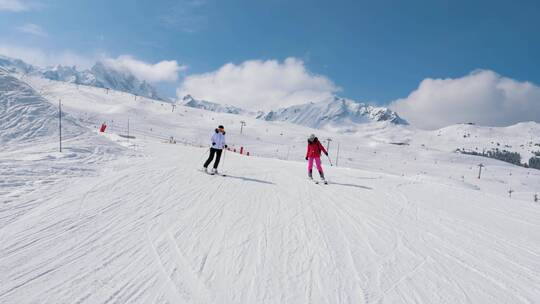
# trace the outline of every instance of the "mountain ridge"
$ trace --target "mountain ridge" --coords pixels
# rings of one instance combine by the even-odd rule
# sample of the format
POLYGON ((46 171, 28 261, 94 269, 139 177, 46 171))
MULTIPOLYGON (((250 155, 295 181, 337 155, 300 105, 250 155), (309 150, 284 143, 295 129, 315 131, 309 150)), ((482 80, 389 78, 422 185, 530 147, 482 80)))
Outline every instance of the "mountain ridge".
POLYGON ((268 121, 286 121, 307 126, 314 128, 335 127, 340 127, 353 128, 357 124, 372 122, 388 122, 398 125, 405 125, 409 124, 395 112, 385 107, 378 107, 348 99, 339 97, 335 97, 330 100, 318 102, 312 102, 304 104, 281 108, 264 114, 260 114, 258 118, 268 121))
POLYGON ((225 105, 218 103, 213 102, 204 100, 199 100, 194 98, 189 94, 184 96, 180 102, 181 105, 189 107, 201 109, 210 111, 215 112, 235 114, 245 114, 249 112, 241 108, 229 105, 225 105))
POLYGON ((145 81, 139 79, 129 72, 115 70, 100 61, 96 62, 90 69, 79 70, 76 66, 66 66, 60 65, 44 67, 38 67, 27 63, 21 60, 0 55, 0 66, 7 70, 8 72, 26 75, 27 74, 41 77, 52 80, 103 88, 108 88, 141 96, 159 100, 166 101, 167 99, 161 96, 154 87, 145 81))
POLYGON ((328 100, 317 102, 310 102, 303 104, 280 108, 266 112, 262 111, 255 112, 228 105, 223 105, 219 103, 203 100, 199 100, 190 95, 185 95, 179 103, 185 106, 207 110, 215 112, 237 114, 252 116, 258 119, 268 121, 283 121, 314 128, 321 128, 336 129, 345 132, 354 132, 360 124, 374 122, 385 122, 397 125, 408 125, 408 122, 402 118, 395 112, 385 107, 378 107, 348 99, 337 97, 328 100))

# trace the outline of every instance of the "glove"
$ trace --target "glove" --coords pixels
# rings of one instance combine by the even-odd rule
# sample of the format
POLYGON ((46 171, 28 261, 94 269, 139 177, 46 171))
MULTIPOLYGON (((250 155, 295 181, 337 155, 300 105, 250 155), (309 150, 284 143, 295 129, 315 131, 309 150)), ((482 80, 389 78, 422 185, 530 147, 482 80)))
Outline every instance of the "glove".
POLYGON ((308 157, 305 157, 305 160, 308 160, 308 157))
POLYGON ((225 144, 224 147, 226 150, 228 147, 228 145, 225 144))
POLYGON ((214 142, 212 142, 212 146, 213 146, 217 143, 214 142))
POLYGON ((327 156, 328 156, 328 152, 323 153, 327 156))

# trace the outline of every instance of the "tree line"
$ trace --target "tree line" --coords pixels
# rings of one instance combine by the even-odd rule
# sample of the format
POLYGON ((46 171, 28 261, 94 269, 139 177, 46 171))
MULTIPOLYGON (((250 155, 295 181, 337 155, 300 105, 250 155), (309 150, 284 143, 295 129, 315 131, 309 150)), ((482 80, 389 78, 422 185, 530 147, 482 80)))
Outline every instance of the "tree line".
POLYGON ((516 165, 540 170, 540 151, 533 152, 534 156, 529 159, 527 163, 522 163, 522 156, 518 153, 505 150, 500 150, 497 148, 491 150, 480 152, 473 151, 469 151, 465 149, 459 149, 459 148, 455 151, 464 154, 487 157, 499 160, 516 165))

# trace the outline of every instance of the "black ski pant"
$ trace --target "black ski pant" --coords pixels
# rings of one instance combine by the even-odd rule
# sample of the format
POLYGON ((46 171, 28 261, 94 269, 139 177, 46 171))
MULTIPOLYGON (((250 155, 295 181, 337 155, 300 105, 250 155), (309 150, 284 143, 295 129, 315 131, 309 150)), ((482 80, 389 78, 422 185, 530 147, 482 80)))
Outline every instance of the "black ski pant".
POLYGON ((204 164, 204 168, 207 168, 214 158, 214 154, 216 157, 213 167, 215 169, 217 169, 219 164, 222 152, 222 149, 220 149, 210 148, 210 151, 209 156, 205 163, 204 164))

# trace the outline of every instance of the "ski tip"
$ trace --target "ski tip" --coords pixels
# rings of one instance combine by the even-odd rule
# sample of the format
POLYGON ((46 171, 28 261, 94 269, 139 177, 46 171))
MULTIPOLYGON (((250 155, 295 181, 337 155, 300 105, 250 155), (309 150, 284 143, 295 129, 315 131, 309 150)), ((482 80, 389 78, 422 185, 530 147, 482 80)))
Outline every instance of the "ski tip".
POLYGON ((214 175, 214 173, 210 172, 200 169, 197 171, 210 175, 214 175))

